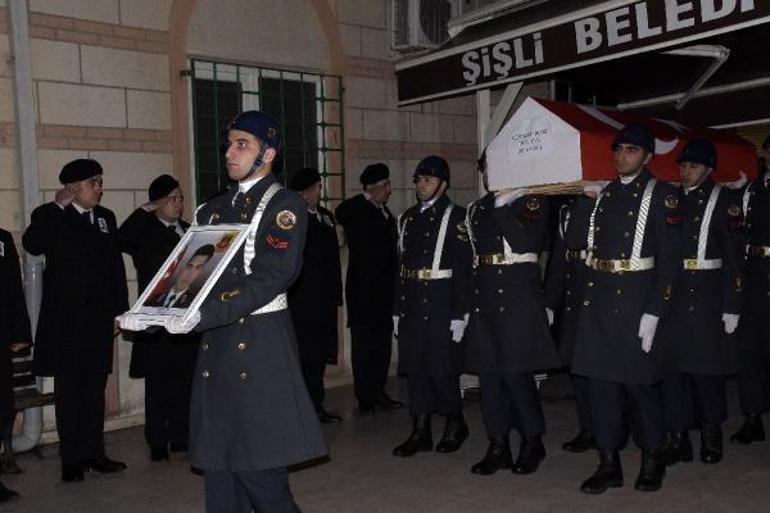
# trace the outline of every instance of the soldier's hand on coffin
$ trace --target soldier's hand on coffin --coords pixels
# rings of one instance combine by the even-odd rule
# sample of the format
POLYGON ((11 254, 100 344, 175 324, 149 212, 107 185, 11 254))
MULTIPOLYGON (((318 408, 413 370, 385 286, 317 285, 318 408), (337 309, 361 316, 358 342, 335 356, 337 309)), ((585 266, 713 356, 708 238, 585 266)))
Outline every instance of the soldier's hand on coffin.
POLYGON ((516 201, 518 199, 528 194, 529 194, 529 190, 525 188, 520 189, 507 189, 495 192, 495 208, 498 208, 509 205, 516 201))
POLYGON ((740 177, 736 180, 723 183, 724 187, 733 190, 741 189, 742 187, 746 185, 747 181, 747 175, 742 171, 740 171, 740 177))
POLYGON ((589 197, 593 198, 597 198, 602 191, 610 182, 608 181, 594 181, 584 185, 583 190, 583 194, 589 197))
POLYGON ((652 348, 653 341, 657 327, 659 317, 644 313, 641 318, 638 335, 641 340, 641 348, 645 353, 649 353, 652 348))
POLYGON ((450 330, 452 333, 452 338, 453 342, 459 343, 462 339, 464 335, 464 332, 467 326, 467 320, 450 320, 450 330))
POLYGON ((185 334, 191 331, 197 326, 201 319, 201 315, 199 311, 196 311, 194 315, 187 319, 180 316, 172 316, 165 321, 164 326, 169 333, 174 334, 185 334))
POLYGON ((400 316, 394 315, 392 316, 393 326, 393 334, 397 339, 398 337, 398 328, 400 316))
POLYGON ((546 308, 546 313, 548 321, 549 326, 553 325, 554 319, 554 311, 550 308, 546 308))
POLYGON ((80 188, 82 187, 82 182, 76 182, 74 183, 70 183, 66 185, 61 189, 56 192, 54 201, 61 207, 66 207, 71 204, 80 188))
POLYGON ((135 314, 126 313, 122 315, 117 317, 116 320, 119 324, 120 328, 124 330, 131 331, 142 331, 148 328, 150 326, 148 324, 139 320, 135 314))
POLYGON ((735 314, 723 313, 722 317, 722 321, 724 325, 724 329, 726 334, 732 334, 737 328, 739 321, 739 314, 735 314))

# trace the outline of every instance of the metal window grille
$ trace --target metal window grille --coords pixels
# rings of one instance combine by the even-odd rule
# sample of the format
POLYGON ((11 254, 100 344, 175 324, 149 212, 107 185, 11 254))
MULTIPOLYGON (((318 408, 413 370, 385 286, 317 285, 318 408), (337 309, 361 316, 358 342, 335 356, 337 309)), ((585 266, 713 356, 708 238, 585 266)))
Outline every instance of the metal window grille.
POLYGON ((338 76, 266 68, 191 59, 188 74, 191 78, 196 195, 199 203, 227 187, 230 183, 224 160, 227 124, 241 111, 253 109, 261 110, 269 114, 280 123, 283 147, 273 165, 273 170, 284 185, 288 185, 295 174, 304 167, 316 167, 323 179, 322 203, 333 208, 344 198, 344 125, 342 77, 338 76))

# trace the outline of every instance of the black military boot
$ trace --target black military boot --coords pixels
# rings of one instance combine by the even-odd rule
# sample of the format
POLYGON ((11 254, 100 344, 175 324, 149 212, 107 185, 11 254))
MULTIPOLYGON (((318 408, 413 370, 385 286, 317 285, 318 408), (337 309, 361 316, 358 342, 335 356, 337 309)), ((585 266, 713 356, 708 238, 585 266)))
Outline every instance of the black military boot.
POLYGON ((668 466, 674 465, 678 462, 692 462, 693 458, 693 451, 691 441, 690 442, 688 431, 683 431, 670 435, 670 438, 663 451, 663 456, 664 464, 668 466))
POLYGON ((705 426, 701 431, 701 444, 700 455, 702 463, 715 464, 721 461, 723 456, 723 437, 721 428, 718 424, 714 426, 705 426))
POLYGON ((595 448, 595 442, 593 433, 583 430, 581 430, 574 438, 566 442, 562 446, 563 450, 574 453, 582 453, 595 448))
POLYGON ((393 455, 404 457, 410 457, 414 455, 418 452, 428 452, 433 450, 432 435, 430 415, 419 415, 413 418, 413 428, 412 432, 405 442, 394 448, 393 455))
POLYGON ((661 455, 661 451, 651 451, 643 450, 642 455, 641 464, 639 474, 635 483, 635 489, 639 491, 646 491, 650 492, 659 490, 662 485, 663 478, 665 475, 665 464, 661 455))
POLYGON ((730 442, 745 445, 751 444, 752 442, 765 441, 765 432, 761 415, 757 414, 747 414, 741 428, 734 434, 730 438, 730 442))
POLYGON ((585 481, 581 486, 581 491, 590 494, 601 494, 611 487, 623 487, 623 474, 618 451, 599 451, 600 460, 597 469, 592 476, 585 481))
POLYGON ((539 464, 546 458, 546 451, 542 441, 541 437, 537 436, 529 440, 522 440, 517 459, 512 468, 513 473, 522 475, 534 473, 538 468, 539 464))
POLYGON ((508 437, 502 438, 490 438, 488 449, 483 459, 472 467, 471 472, 475 474, 484 475, 490 475, 501 469, 512 468, 512 456, 508 437))
POLYGON ((457 451, 468 436, 468 427, 462 414, 458 415, 447 415, 444 432, 441 440, 436 446, 435 451, 441 453, 451 453, 457 451))

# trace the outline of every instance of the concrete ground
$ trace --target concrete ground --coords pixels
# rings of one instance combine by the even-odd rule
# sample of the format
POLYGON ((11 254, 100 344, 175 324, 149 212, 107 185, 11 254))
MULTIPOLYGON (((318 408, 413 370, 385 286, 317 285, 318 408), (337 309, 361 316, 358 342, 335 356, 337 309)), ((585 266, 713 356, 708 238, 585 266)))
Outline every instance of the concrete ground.
MULTIPOLYGON (((712 467, 700 463, 697 456, 699 438, 693 433, 697 461, 670 468, 662 490, 656 493, 636 492, 632 487, 638 469, 639 451, 631 447, 622 453, 627 486, 594 497, 578 492, 579 484, 594 470, 596 454, 573 455, 561 450, 561 443, 575 433, 576 420, 568 380, 562 375, 546 380, 541 391, 548 427, 546 442, 548 456, 536 474, 522 477, 503 471, 487 478, 469 474, 470 466, 483 456, 486 444, 478 403, 468 399, 466 411, 471 428, 470 438, 458 453, 447 455, 429 453, 406 459, 393 457, 390 449, 408 435, 410 419, 404 410, 361 417, 355 414, 351 386, 329 390, 327 408, 346 417, 343 424, 324 426, 332 454, 328 462, 291 473, 291 483, 296 500, 305 513, 386 512, 454 513, 459 512, 655 512, 770 512, 770 442, 740 448, 727 444, 724 462, 712 467)), ((107 454, 128 463, 128 471, 117 475, 87 475, 84 483, 66 484, 60 481, 56 445, 43 447, 43 460, 31 454, 19 455, 18 462, 26 472, 17 476, 2 476, 3 483, 23 494, 20 500, 0 507, 2 512, 96 512, 103 513, 146 512, 183 513, 203 511, 202 479, 190 473, 188 460, 175 454, 170 462, 150 463, 140 427, 107 434, 107 454)), ((726 437, 740 425, 741 419, 733 415, 724 428, 726 437)), ((404 381, 393 379, 390 386, 395 396, 403 397, 404 381)), ((737 412, 734 386, 731 390, 730 412, 737 412)), ((433 427, 440 434, 442 425, 433 427)))

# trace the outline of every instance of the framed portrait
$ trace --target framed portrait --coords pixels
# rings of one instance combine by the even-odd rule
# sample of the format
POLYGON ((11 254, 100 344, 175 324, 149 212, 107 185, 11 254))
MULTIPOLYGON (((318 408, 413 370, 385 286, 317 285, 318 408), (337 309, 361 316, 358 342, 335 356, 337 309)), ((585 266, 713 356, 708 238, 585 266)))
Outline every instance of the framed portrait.
POLYGON ((141 320, 151 325, 163 325, 169 316, 181 316, 187 319, 197 311, 218 279, 240 247, 248 234, 249 225, 208 225, 190 227, 131 309, 131 313, 139 315, 141 320))

